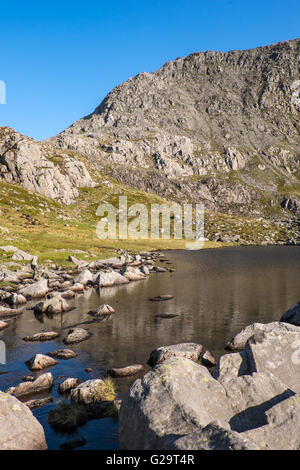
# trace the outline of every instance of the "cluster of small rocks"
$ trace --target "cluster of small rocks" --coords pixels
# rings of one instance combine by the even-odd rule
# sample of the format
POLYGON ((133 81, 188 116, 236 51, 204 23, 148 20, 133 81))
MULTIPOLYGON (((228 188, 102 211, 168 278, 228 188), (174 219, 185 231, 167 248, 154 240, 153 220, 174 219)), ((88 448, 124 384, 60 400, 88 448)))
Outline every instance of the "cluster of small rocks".
MULTIPOLYGON (((156 261, 166 259, 162 253, 145 253, 133 255, 123 252, 117 257, 102 259, 89 263, 79 260, 72 255, 68 258, 75 268, 63 269, 53 264, 41 267, 35 257, 14 247, 2 247, 13 253, 23 253, 23 259, 31 261, 31 264, 15 265, 16 270, 10 270, 12 262, 4 263, 0 266, 0 280, 8 281, 8 285, 0 290, 0 330, 8 328, 10 319, 22 313, 29 303, 36 316, 66 312, 72 310, 70 299, 88 289, 95 288, 99 289, 126 284, 130 282, 146 279, 151 272, 166 272, 171 269, 156 265, 156 261)), ((47 447, 43 430, 30 411, 52 402, 51 390, 54 386, 54 378, 49 369, 56 366, 60 360, 74 359, 77 355, 72 349, 57 349, 44 354, 36 354, 24 363, 30 371, 42 374, 37 376, 25 375, 20 383, 0 394, 1 416, 6 413, 1 397, 5 397, 5 406, 14 409, 16 400, 21 400, 17 410, 21 410, 19 417, 12 410, 5 424, 6 436, 2 436, 0 430, 0 449, 41 449, 47 447), (20 420, 20 429, 27 424, 32 430, 27 439, 17 442, 17 424, 20 420)), ((72 426, 76 427, 90 419, 117 415, 121 401, 103 396, 99 391, 105 382, 104 377, 84 382, 75 377, 68 377, 58 383, 58 393, 70 399, 70 407, 62 409, 66 416, 66 422, 61 423, 61 408, 54 408, 49 415, 49 422, 54 428, 67 430, 71 418, 72 426), (80 405, 80 415, 74 425, 74 405, 80 405)), ((63 343, 68 346, 88 339, 93 335, 89 330, 75 326, 64 334, 63 343)), ((142 373, 145 367, 140 364, 132 364, 122 368, 113 368, 107 371, 107 375, 113 377, 127 377, 142 373)), ((62 331, 42 331, 23 338, 24 342, 46 342, 54 340, 61 336, 62 331)), ((103 304, 94 312, 89 312, 97 321, 103 317, 108 317, 116 312, 109 304, 103 304)), ((78 445, 73 442, 65 444, 71 448, 78 445)))
MULTIPOLYGON (((16 253, 23 252, 23 259, 31 260, 31 264, 17 265, 19 269, 15 271, 9 269, 11 262, 0 264, 0 280, 10 284, 0 290, 0 318, 7 318, 21 314, 29 300, 47 298, 36 303, 33 308, 36 315, 41 315, 45 313, 61 313, 71 310, 68 300, 90 288, 103 288, 127 284, 132 281, 145 280, 151 272, 162 272, 173 271, 173 269, 155 265, 157 259, 163 259, 164 255, 160 253, 151 253, 145 252, 138 255, 121 254, 121 256, 89 262, 84 261, 70 255, 69 260, 73 264, 74 268, 65 269, 58 267, 54 264, 47 266, 40 266, 36 257, 11 246, 3 246, 0 250, 16 253)), ((96 312, 96 315, 108 314, 105 308, 96 312)), ((1 330, 6 325, 0 324, 1 330)))

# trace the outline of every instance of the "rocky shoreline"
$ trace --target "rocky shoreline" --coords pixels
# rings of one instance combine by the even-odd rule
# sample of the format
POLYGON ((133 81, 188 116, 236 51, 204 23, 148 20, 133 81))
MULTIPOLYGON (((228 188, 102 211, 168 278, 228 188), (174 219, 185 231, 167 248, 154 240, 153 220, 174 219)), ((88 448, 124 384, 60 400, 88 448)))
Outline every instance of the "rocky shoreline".
MULTIPOLYGON (((217 362, 209 350, 197 343, 184 343, 160 347, 152 351, 147 364, 153 369, 146 373, 144 364, 132 364, 122 367, 108 369, 104 375, 91 380, 80 380, 75 376, 62 377, 57 386, 49 369, 66 360, 76 358, 77 354, 70 348, 73 344, 88 340, 93 334, 84 324, 78 324, 66 331, 42 331, 22 338, 25 343, 36 343, 63 338, 66 349, 54 349, 44 354, 38 353, 27 360, 25 366, 31 371, 40 375, 25 375, 20 383, 0 393, 0 422, 5 419, 5 435, 0 433, 0 449, 47 449, 44 430, 30 411, 50 403, 55 389, 65 401, 52 409, 48 415, 49 425, 56 430, 71 431, 92 419, 120 416, 120 449, 180 449, 184 450, 209 449, 300 449, 296 432, 299 428, 298 397, 300 380, 298 357, 300 338, 300 304, 295 304, 279 321, 265 324, 255 323, 245 328, 224 347, 231 352, 221 356, 217 362), (121 401, 117 395, 111 377, 138 377, 121 401), (19 441, 18 429, 26 426, 33 431, 19 441)), ((72 311, 72 299, 86 290, 122 285, 147 278, 150 273, 175 271, 163 253, 155 252, 133 255, 123 252, 117 257, 87 263, 70 256, 74 269, 61 268, 53 264, 41 267, 34 256, 16 270, 12 270, 12 261, 2 264, 0 274, 2 279, 9 280, 8 285, 0 290, 0 329, 5 330, 11 320, 29 308, 37 318, 72 311)), ((115 306, 104 304, 89 312, 91 323, 101 321, 115 314, 115 306)), ((80 447, 86 442, 82 437, 61 444, 62 449, 80 447)), ((147 300, 167 302, 174 297, 163 292, 147 300)))
POLYGON ((189 343, 159 348, 151 353, 149 364, 154 368, 132 385, 122 403, 120 414, 120 443, 123 450, 265 450, 300 450, 300 444, 300 368, 300 302, 284 314, 280 321, 266 324, 255 323, 246 327, 227 344, 226 348, 233 352, 221 356, 212 373, 199 362, 202 345, 189 343))
MULTIPOLYGON (((118 257, 102 259, 88 263, 70 255, 69 260, 75 268, 64 269, 52 263, 45 266, 39 265, 36 257, 14 247, 4 245, 0 250, 14 253, 14 259, 2 264, 0 268, 0 278, 3 284, 7 284, 0 289, 0 330, 5 330, 13 319, 30 309, 36 318, 68 312, 72 310, 72 299, 90 289, 99 289, 127 284, 131 282, 144 280, 153 272, 161 273, 175 270, 171 266, 162 267, 160 261, 168 263, 164 254, 157 252, 150 253, 146 252, 134 256, 122 251, 118 257), (16 259, 31 263, 16 264, 16 259)), ((5 435, 0 436, 0 449, 42 449, 47 448, 44 431, 30 411, 47 404, 52 401, 51 393, 55 386, 53 376, 48 370, 56 365, 62 360, 76 358, 76 353, 70 349, 60 349, 44 354, 39 353, 28 359, 25 364, 31 372, 43 372, 38 377, 25 375, 22 382, 1 392, 0 411, 0 424, 5 418, 5 435), (18 441, 18 431, 19 423, 34 430, 32 435, 28 433, 28 438, 18 441), (16 402, 20 403, 17 414, 13 411, 16 407, 16 402)), ((126 367, 107 370, 106 376, 84 382, 74 377, 66 378, 58 384, 58 393, 71 403, 64 403, 50 412, 48 422, 54 429, 68 431, 73 430, 91 419, 118 415, 120 404, 110 377, 129 377, 141 373, 145 367, 140 364, 130 364, 126 367)), ((23 342, 48 342, 64 335, 63 342, 66 346, 88 340, 93 334, 79 323, 67 331, 42 331, 23 338, 23 342)), ((102 321, 115 313, 114 308, 104 303, 94 311, 88 312, 93 319, 90 323, 102 321)), ((67 447, 73 448, 78 446, 67 443, 67 447)))

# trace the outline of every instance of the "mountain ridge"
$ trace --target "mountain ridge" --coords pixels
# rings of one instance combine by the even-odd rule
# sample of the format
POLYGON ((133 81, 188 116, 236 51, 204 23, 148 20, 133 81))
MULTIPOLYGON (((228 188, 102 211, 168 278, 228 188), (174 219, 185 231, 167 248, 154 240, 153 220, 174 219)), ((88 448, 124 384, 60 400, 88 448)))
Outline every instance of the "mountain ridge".
MULTIPOLYGON (((238 210, 249 214, 254 203, 255 211, 260 212, 260 190, 267 194, 272 205, 279 187, 298 185, 300 172, 300 130, 298 98, 300 87, 300 38, 249 50, 223 52, 215 51, 199 52, 167 62, 158 70, 149 74, 143 72, 114 88, 95 109, 93 113, 77 121, 60 134, 48 140, 54 147, 71 150, 83 155, 95 166, 121 182, 149 191, 154 191, 165 197, 203 202, 207 205, 208 209, 234 211, 237 198, 238 210), (229 203, 224 205, 224 191, 229 203)), ((275 202, 278 208, 282 202, 279 197, 275 202)))
MULTIPOLYGON (((165 63, 158 71, 148 74, 143 72, 114 88, 96 108, 94 112, 76 122, 60 134, 44 141, 37 142, 9 128, 0 128, 0 182, 18 185, 64 204, 73 204, 83 197, 82 188, 101 188, 105 192, 108 183, 113 193, 128 189, 156 195, 168 201, 203 203, 213 221, 212 212, 236 217, 236 224, 240 227, 240 217, 250 220, 269 220, 274 234, 277 224, 287 220, 287 235, 269 236, 269 242, 290 239, 294 242, 300 242, 299 224, 300 204, 300 38, 250 50, 222 52, 200 52, 165 63)), ((218 240, 218 233, 224 234, 222 230, 214 229, 212 222, 208 235, 218 240)), ((95 206, 98 192, 91 199, 95 206)), ((245 233, 240 238, 248 240, 245 233)))

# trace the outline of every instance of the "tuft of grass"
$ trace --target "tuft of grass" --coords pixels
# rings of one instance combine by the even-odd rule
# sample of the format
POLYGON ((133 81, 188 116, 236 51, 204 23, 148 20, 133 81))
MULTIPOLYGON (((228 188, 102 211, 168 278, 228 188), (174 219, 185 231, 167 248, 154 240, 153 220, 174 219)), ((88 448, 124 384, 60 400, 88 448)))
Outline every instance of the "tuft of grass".
POLYGON ((111 378, 107 377, 98 386, 97 391, 95 397, 95 401, 114 401, 116 398, 116 390, 114 381, 111 378))
POLYGON ((50 426, 56 430, 61 431, 71 432, 75 430, 79 426, 85 425, 88 419, 87 412, 86 408, 84 404, 76 403, 62 403, 60 406, 50 411, 48 415, 48 422, 50 426))

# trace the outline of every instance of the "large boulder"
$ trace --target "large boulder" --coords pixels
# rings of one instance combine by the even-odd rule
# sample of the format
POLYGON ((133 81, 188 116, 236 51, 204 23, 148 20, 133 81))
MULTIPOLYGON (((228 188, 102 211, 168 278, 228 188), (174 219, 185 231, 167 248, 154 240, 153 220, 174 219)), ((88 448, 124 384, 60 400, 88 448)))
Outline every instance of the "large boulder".
POLYGON ((190 434, 178 437, 169 436, 163 440, 163 449, 168 450, 245 450, 257 450, 258 446, 242 435, 236 432, 225 429, 216 422, 214 422, 190 434))
POLYGON ((246 438, 254 441, 260 444, 260 448, 268 450, 300 450, 300 395, 295 395, 276 404, 265 412, 265 423, 263 426, 245 431, 240 435, 246 438))
MULTIPOLYGON (((295 331, 282 328, 276 328, 256 334, 249 339, 246 345, 245 350, 249 362, 250 372, 270 372, 281 380, 286 386, 290 388, 295 392, 300 392, 300 375, 299 371, 300 363, 300 328, 294 327, 295 331)), ((281 326, 292 326, 282 323, 281 326)))
POLYGON ((22 288, 19 290, 19 294, 21 294, 27 298, 36 298, 43 297, 47 294, 48 290, 48 282, 46 279, 42 279, 30 285, 22 288))
POLYGON ((231 341, 226 344, 226 349, 233 351, 238 351, 243 350, 249 338, 255 334, 262 332, 275 331, 282 332, 297 331, 297 328, 295 326, 279 322, 272 322, 266 324, 258 323, 254 323, 246 327, 234 337, 231 341))
POLYGON ((225 381, 225 382, 230 380, 239 376, 245 375, 250 373, 250 370, 247 355, 244 350, 243 351, 224 355, 219 358, 216 368, 213 374, 214 378, 221 382, 225 381))
POLYGON ((173 345, 159 347, 151 352, 150 357, 147 364, 151 367, 161 363, 167 359, 173 357, 183 357, 194 361, 198 360, 202 351, 203 347, 201 344, 193 343, 181 343, 173 345))
POLYGON ((275 376, 267 372, 258 372, 251 375, 244 375, 222 383, 226 392, 227 399, 232 411, 232 416, 229 421, 230 427, 233 431, 241 432, 262 426, 266 423, 265 412, 278 403, 296 394, 291 390, 281 381, 275 376))
POLYGON ((0 392, 0 450, 43 450, 47 449, 44 431, 40 424, 27 406, 15 398, 5 393, 0 392))
POLYGON ((284 322, 292 324, 298 326, 300 326, 300 302, 299 302, 292 307, 286 312, 282 316, 280 320, 282 322, 284 322))
MULTIPOLYGON (((225 365, 227 371, 232 363, 235 369, 234 373, 228 372, 228 378, 224 377, 225 369, 219 372, 219 380, 215 380, 204 367, 186 358, 172 357, 157 366, 143 377, 135 381, 123 399, 120 415, 120 441, 121 449, 132 450, 180 449, 185 450, 208 449, 267 448, 271 441, 268 435, 269 430, 282 404, 289 404, 291 399, 294 409, 294 400, 298 401, 297 394, 281 379, 269 371, 238 375, 238 365, 241 361, 240 354, 231 354, 229 360, 225 365), (258 437, 265 434, 266 441, 258 437), (225 437, 223 444, 221 437, 225 437)), ((290 424, 284 421, 284 412, 281 412, 281 421, 286 431, 298 432, 298 419, 292 419, 290 424)), ((292 417, 292 409, 288 408, 287 417, 292 417)), ((279 439, 280 423, 275 429, 279 439)))
POLYGON ((231 408, 226 398, 226 393, 224 387, 214 379, 205 367, 197 364, 190 360, 183 357, 171 357, 139 379, 135 381, 123 399, 120 412, 120 445, 122 450, 161 449, 163 445, 161 439, 169 435, 175 435, 180 436, 192 433, 216 420, 224 427, 229 429, 228 423, 232 415, 231 408))

